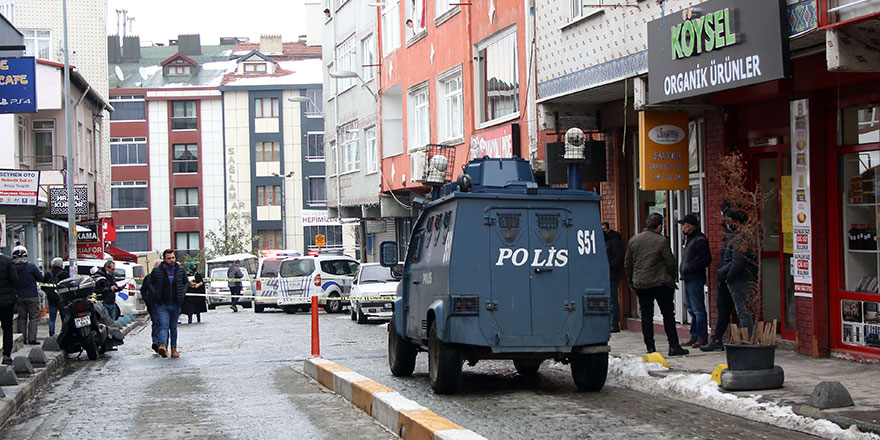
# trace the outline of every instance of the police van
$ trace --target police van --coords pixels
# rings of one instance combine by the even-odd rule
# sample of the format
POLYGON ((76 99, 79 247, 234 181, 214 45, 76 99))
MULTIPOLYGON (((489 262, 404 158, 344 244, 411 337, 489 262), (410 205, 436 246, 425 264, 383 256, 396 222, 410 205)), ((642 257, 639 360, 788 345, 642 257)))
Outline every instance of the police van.
MULTIPOLYGON (((603 387, 607 372, 610 332, 610 287, 608 263, 600 224, 599 205, 602 197, 590 191, 538 188, 528 162, 519 158, 507 159, 482 158, 469 162, 457 184, 446 185, 446 193, 425 206, 415 223, 404 260, 403 274, 393 306, 393 317, 388 329, 388 356, 391 372, 396 376, 412 376, 418 351, 428 351, 428 381, 437 394, 457 392, 464 362, 473 365, 483 359, 508 359, 521 375, 535 376, 544 361, 549 359, 571 364, 571 374, 579 391, 597 391, 603 387)), ((381 265, 389 268, 397 264, 398 243, 386 241, 380 244, 381 265)))
POLYGON ((286 258, 291 257, 301 256, 301 252, 286 250, 264 250, 259 260, 257 272, 257 279, 254 292, 254 309, 255 313, 263 313, 266 308, 278 308, 278 288, 280 284, 278 279, 280 271, 281 264, 286 258))
POLYGON ((261 287, 259 296, 277 297, 276 305, 287 313, 310 309, 311 297, 316 295, 319 299, 319 304, 328 313, 340 313, 350 301, 344 300, 329 300, 325 298, 340 298, 349 296, 353 279, 359 265, 355 259, 343 255, 327 254, 285 257, 278 266, 278 275, 273 279, 260 279, 261 287))

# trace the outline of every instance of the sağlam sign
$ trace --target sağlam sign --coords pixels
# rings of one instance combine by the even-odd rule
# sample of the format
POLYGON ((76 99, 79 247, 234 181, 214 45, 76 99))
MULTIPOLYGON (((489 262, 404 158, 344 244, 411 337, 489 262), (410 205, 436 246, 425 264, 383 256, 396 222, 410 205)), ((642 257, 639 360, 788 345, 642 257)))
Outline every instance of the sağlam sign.
POLYGON ((660 18, 648 23, 649 102, 653 104, 755 84, 789 76, 788 28, 785 0, 712 0, 660 18))
POLYGON ((0 61, 0 113, 32 113, 37 112, 37 108, 35 80, 35 57, 8 58, 2 57, 0 61))

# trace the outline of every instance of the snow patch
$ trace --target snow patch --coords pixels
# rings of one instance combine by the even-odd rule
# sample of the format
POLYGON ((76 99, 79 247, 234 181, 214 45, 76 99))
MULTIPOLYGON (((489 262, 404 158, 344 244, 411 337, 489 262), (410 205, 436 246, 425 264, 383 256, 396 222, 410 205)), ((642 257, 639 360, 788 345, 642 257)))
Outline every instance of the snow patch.
POLYGON ((721 412, 788 429, 834 439, 851 440, 869 439, 880 440, 880 436, 870 433, 863 433, 854 426, 846 430, 827 420, 819 420, 801 416, 794 413, 790 406, 781 406, 773 402, 760 402, 761 396, 755 395, 740 397, 734 394, 723 392, 708 374, 673 373, 668 376, 658 379, 650 376, 650 371, 668 371, 664 366, 654 363, 645 363, 638 357, 630 355, 609 358, 609 374, 607 384, 658 396, 669 397, 698 404, 721 412))

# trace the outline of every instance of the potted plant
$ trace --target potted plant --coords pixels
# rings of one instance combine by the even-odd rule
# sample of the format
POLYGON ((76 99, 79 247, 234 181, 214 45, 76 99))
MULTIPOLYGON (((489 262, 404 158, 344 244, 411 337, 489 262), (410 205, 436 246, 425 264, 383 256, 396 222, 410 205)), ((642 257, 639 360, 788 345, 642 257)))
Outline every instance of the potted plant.
MULTIPOLYGON (((746 184, 747 173, 740 153, 734 151, 721 160, 721 175, 725 197, 724 220, 728 226, 725 230, 723 249, 727 254, 719 271, 720 276, 724 276, 733 297, 740 325, 731 325, 730 343, 725 345, 728 369, 733 372, 748 372, 750 388, 743 388, 738 384, 734 384, 735 389, 762 389, 779 387, 782 383, 782 369, 774 365, 777 320, 770 322, 756 321, 761 317, 763 309, 763 297, 760 291, 762 277, 761 253, 764 236, 760 218, 760 208, 767 200, 762 196, 760 186, 750 190, 746 184), (765 376, 766 380, 759 380, 756 376, 765 376)), ((722 386, 724 386, 724 375, 722 375, 722 386)))

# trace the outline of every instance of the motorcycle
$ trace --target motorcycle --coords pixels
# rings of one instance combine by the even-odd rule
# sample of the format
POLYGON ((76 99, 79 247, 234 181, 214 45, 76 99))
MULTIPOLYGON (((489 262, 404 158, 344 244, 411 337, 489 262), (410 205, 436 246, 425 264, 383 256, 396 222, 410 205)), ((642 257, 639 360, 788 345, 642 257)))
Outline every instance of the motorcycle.
POLYGON ((108 314, 104 306, 94 297, 95 287, 95 282, 92 278, 83 276, 77 276, 60 281, 55 288, 60 300, 59 304, 66 312, 58 338, 58 342, 61 348, 68 353, 79 353, 85 351, 89 360, 96 360, 100 354, 113 350, 124 343, 124 337, 120 330, 113 326, 113 321, 108 314))

